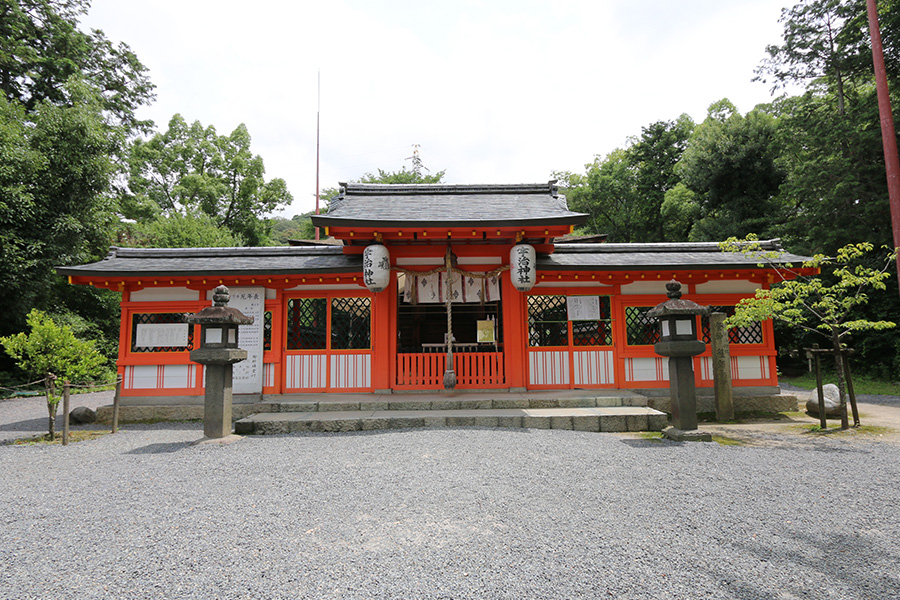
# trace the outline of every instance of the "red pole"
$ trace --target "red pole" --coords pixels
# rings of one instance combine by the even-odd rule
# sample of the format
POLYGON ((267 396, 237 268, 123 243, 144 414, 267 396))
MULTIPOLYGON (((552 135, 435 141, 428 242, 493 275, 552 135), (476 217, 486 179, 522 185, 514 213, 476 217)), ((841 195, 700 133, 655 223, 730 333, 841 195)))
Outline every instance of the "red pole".
MULTIPOLYGON (((319 215, 320 193, 319 170, 320 136, 320 72, 317 76, 317 139, 316 158, 316 203, 315 214, 319 215)), ((319 227, 315 227, 315 239, 317 242, 320 238, 319 227)))
MULTIPOLYGON (((895 249, 900 247, 900 162, 890 100, 883 54, 883 48, 875 0, 867 0, 867 9, 870 32, 872 43, 872 50, 884 151, 894 245, 895 249)), ((900 261, 897 261, 898 284, 900 282, 900 261)))

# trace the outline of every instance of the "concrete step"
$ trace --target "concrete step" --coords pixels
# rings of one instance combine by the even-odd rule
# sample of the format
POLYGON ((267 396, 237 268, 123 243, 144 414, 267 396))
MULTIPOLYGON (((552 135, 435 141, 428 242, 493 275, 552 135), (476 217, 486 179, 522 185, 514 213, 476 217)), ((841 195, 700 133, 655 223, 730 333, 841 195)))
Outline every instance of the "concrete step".
POLYGON ((613 406, 609 407, 515 408, 388 410, 350 410, 258 413, 235 422, 235 433, 240 435, 257 434, 278 434, 296 432, 340 432, 435 427, 493 427, 559 429, 600 432, 660 431, 667 426, 667 414, 644 406, 613 406))
POLYGON ((280 413, 295 412, 395 411, 440 410, 533 409, 623 407, 635 406, 646 407, 648 403, 646 396, 622 390, 575 390, 547 392, 470 392, 436 393, 364 394, 316 394, 281 396, 275 401, 271 402, 266 399, 256 405, 260 412, 280 413))

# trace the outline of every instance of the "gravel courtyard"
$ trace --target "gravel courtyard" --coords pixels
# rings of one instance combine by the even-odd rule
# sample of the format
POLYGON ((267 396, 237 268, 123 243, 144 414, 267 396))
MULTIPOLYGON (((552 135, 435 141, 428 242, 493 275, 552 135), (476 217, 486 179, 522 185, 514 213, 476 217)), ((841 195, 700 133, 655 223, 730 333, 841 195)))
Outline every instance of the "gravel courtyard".
MULTIPOLYGON (((634 434, 601 434, 554 430, 457 429, 249 437, 228 445, 191 445, 203 435, 200 423, 125 425, 118 434, 67 446, 0 446, 0 599, 263 598, 588 598, 887 599, 900 597, 900 445, 871 438, 804 437, 788 446, 730 446, 645 440, 634 434)), ((44 430, 40 399, 0 401, 0 442, 44 430)), ((108 402, 98 393, 72 405, 108 402)))

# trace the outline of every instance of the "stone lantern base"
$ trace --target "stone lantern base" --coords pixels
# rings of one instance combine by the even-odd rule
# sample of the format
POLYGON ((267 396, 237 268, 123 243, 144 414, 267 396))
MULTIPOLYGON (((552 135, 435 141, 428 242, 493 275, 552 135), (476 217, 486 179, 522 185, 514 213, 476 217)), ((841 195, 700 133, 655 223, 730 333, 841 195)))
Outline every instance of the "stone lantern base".
POLYGON ((710 433, 695 429, 689 430, 683 430, 670 426, 662 431, 664 437, 669 440, 681 442, 686 441, 704 441, 708 442, 712 441, 712 437, 710 433))

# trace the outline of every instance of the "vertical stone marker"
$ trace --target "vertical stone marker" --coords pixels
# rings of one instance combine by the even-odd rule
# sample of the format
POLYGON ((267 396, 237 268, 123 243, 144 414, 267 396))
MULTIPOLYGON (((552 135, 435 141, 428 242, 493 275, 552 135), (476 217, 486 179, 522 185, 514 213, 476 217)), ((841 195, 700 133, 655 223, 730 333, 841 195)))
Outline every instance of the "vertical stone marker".
POLYGON ((710 316, 710 335, 714 381, 715 404, 716 416, 717 421, 726 421, 734 419, 734 410, 729 339, 729 334, 724 322, 726 317, 725 313, 719 312, 713 312, 710 316))
POLYGON ((233 364, 247 359, 247 351, 238 347, 238 329, 240 325, 252 324, 254 319, 246 316, 236 309, 227 307, 230 297, 228 287, 220 286, 215 289, 213 297, 214 305, 203 309, 199 313, 185 315, 186 323, 201 325, 200 347, 191 351, 190 360, 206 366, 204 417, 204 437, 211 439, 220 439, 231 435, 232 422, 233 364))

